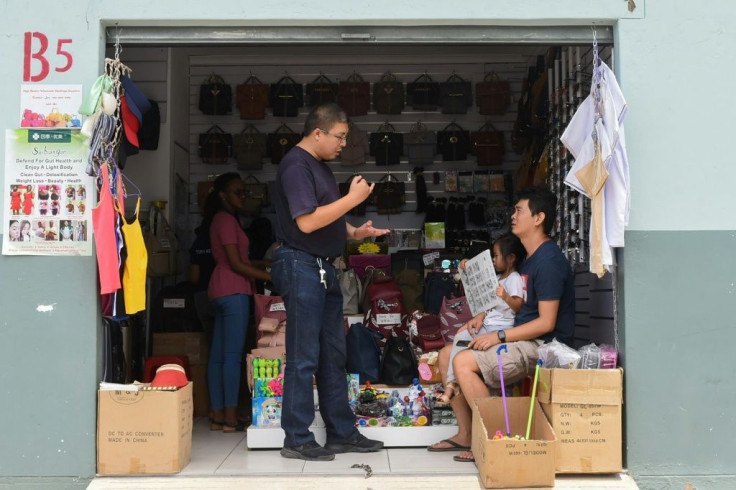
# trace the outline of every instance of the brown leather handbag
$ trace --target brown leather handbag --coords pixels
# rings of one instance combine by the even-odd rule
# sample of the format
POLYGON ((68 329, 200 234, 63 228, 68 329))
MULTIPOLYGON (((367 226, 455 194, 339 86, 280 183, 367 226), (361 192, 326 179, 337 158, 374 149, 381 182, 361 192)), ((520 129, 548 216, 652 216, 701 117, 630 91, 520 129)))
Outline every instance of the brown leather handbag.
POLYGON ((346 81, 340 81, 338 88, 338 103, 348 116, 354 117, 366 115, 370 108, 370 84, 364 80, 355 70, 353 74, 348 77, 346 81))
POLYGON ((369 153, 369 138, 367 133, 359 128, 351 121, 349 127, 346 144, 340 155, 340 162, 342 166, 358 166, 366 163, 366 157, 369 153))
POLYGON ((479 113, 485 115, 504 115, 510 103, 511 97, 510 83, 507 81, 502 81, 495 72, 490 72, 485 76, 483 81, 476 84, 476 103, 479 108, 479 113))
POLYGON ((307 102, 309 106, 315 106, 326 103, 335 102, 337 98, 338 86, 321 73, 313 82, 306 85, 306 90, 307 102))
POLYGON ((380 81, 375 83, 373 87, 373 104, 375 111, 379 114, 400 114, 404 108, 405 100, 405 92, 403 83, 397 80, 391 72, 387 72, 381 77, 380 81))
POLYGON ((266 110, 268 106, 269 88, 268 84, 263 84, 256 76, 252 75, 243 83, 237 86, 237 95, 236 102, 241 114, 240 118, 246 120, 251 119, 253 120, 264 119, 266 110))
POLYGON ((478 166, 495 166, 502 165, 505 150, 504 143, 504 136, 503 132, 497 130, 490 122, 486 122, 479 130, 471 133, 472 151, 477 157, 478 166))

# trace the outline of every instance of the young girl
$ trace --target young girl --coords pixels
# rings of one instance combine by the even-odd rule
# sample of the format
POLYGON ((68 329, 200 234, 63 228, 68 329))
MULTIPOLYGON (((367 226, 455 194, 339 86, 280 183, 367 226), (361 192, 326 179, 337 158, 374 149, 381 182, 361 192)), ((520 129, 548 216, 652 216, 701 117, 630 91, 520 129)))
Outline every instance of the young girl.
MULTIPOLYGON (((458 346, 458 341, 470 341, 478 335, 513 327, 515 316, 523 304, 523 280, 516 270, 526 255, 525 250, 520 241, 515 235, 508 234, 500 238, 494 243, 492 257, 495 270, 498 274, 499 285, 495 294, 503 301, 492 309, 478 314, 461 328, 455 336, 449 363, 445 392, 441 398, 441 402, 448 403, 454 395, 459 394, 459 386, 455 378, 452 363, 456 354, 468 346, 458 346)), ((464 269, 466 260, 459 265, 464 269)))
POLYGON ((30 230, 31 232, 31 223, 26 220, 21 221, 20 241, 29 242, 31 241, 30 230))

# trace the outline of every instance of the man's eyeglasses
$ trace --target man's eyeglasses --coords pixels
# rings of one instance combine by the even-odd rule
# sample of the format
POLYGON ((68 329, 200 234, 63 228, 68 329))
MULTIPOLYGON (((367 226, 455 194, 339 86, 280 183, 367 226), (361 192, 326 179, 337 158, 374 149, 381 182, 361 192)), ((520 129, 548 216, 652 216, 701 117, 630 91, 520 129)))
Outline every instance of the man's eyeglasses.
POLYGON ((319 128, 322 133, 323 131, 323 133, 331 136, 337 139, 342 143, 346 143, 347 140, 347 136, 340 136, 333 134, 328 131, 321 128, 319 128))

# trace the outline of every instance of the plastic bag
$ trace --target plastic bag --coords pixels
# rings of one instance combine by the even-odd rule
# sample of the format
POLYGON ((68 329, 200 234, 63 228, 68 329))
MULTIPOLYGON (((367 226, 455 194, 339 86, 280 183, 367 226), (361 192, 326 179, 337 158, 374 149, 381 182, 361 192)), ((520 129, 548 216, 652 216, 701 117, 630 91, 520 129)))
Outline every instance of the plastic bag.
POLYGON ((581 356, 581 361, 580 368, 585 369, 598 369, 600 366, 600 356, 601 352, 600 348, 593 343, 592 343, 579 348, 578 352, 581 356))
POLYGON ((580 362, 581 357, 579 353, 566 345, 561 343, 554 338, 550 343, 540 346, 538 350, 539 357, 543 362, 543 367, 548 368, 555 368, 574 369, 578 367, 580 362))

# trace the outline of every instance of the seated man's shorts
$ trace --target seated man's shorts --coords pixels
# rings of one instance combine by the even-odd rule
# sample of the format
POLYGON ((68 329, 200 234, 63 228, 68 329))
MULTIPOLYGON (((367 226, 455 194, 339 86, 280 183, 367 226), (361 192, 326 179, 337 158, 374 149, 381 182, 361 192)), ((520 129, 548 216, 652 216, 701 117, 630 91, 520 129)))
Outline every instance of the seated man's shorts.
MULTIPOLYGON (((503 366, 504 383, 508 385, 519 381, 528 375, 532 374, 538 358, 538 347, 544 343, 541 339, 505 343, 509 352, 503 351, 501 355, 503 366)), ((501 389, 497 350, 499 346, 497 345, 485 351, 473 350, 472 352, 479 367, 485 383, 492 389, 501 389)))

